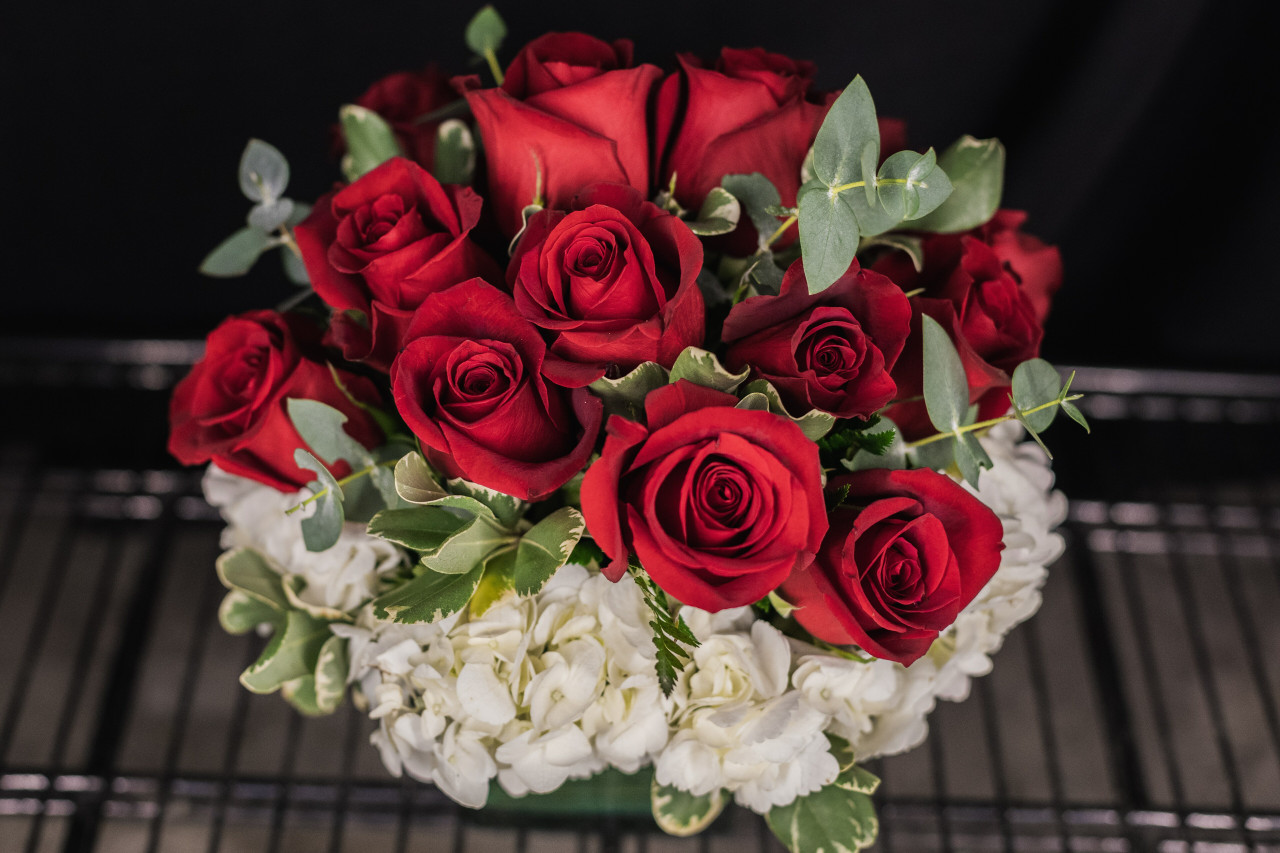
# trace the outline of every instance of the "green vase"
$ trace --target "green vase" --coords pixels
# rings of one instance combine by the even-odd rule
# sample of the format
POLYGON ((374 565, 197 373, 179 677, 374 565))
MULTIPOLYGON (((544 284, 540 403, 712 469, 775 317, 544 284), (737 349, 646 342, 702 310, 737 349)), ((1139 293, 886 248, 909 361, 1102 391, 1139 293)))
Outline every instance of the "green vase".
POLYGON ((589 779, 569 781, 554 791, 544 794, 531 794, 521 797, 513 797, 505 793, 496 781, 492 782, 487 803, 478 816, 502 817, 609 816, 632 820, 651 819, 650 791, 653 775, 652 767, 645 767, 632 774, 627 774, 615 768, 609 768, 589 779))

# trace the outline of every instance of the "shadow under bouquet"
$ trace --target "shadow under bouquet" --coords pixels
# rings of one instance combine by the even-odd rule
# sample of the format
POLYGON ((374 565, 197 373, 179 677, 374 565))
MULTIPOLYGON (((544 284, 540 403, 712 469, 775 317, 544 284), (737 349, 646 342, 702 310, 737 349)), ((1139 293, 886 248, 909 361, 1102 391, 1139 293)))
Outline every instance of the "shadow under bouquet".
POLYGON ((902 122, 879 118, 861 77, 837 93, 813 89, 813 65, 761 50, 724 49, 714 65, 683 55, 673 70, 634 62, 631 43, 556 32, 532 41, 501 69, 502 20, 486 7, 465 33, 497 85, 432 70, 391 75, 340 111, 344 182, 309 205, 287 198, 288 163, 270 144, 252 140, 239 166, 249 222, 205 259, 205 273, 237 276, 272 249, 301 288, 289 305, 230 316, 208 336, 205 354, 172 396, 170 450, 184 464, 208 464, 205 493, 227 521, 217 572, 228 590, 218 615, 225 630, 271 637, 240 681, 254 693, 279 692, 304 715, 332 713, 350 692, 376 725, 372 739, 389 771, 432 783, 464 807, 552 791, 603 772, 645 773, 654 817, 665 831, 685 836, 706 827, 731 800, 762 815, 792 852, 862 848, 875 840, 874 777, 858 763, 919 745, 937 699, 963 699, 1011 627, 1034 613, 1066 509, 1038 437, 1060 411, 1085 426, 1068 385, 1038 354, 1049 303, 1062 278, 1058 251, 1021 231, 1024 213, 1000 208, 1004 153, 999 141, 963 137, 940 154, 907 150, 902 122))

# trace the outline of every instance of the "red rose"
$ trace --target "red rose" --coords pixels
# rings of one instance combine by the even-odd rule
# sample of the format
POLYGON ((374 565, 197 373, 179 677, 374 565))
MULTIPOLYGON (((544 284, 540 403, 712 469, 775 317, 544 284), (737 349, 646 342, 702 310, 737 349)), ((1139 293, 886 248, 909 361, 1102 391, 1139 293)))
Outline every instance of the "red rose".
POLYGON ((406 347, 392 365, 391 380, 397 409, 420 441, 429 460, 449 477, 461 477, 526 500, 537 500, 563 485, 586 464, 602 424, 602 403, 583 387, 571 391, 548 382, 542 373, 546 347, 537 330, 518 313, 510 297, 478 278, 427 297, 412 318, 406 347))
POLYGON ((467 237, 479 219, 482 199, 468 187, 442 185, 423 168, 403 158, 393 158, 341 189, 321 197, 310 216, 296 227, 295 236, 314 289, 335 311, 328 335, 348 359, 386 370, 400 348, 412 313, 427 295, 476 276, 498 277, 498 267, 467 237))
POLYGON ((1048 245, 1034 236, 1022 233, 1021 226, 1028 216, 1025 212, 1016 210, 998 210, 991 220, 977 230, 977 237, 990 246, 1004 268, 1019 284, 1034 308, 1037 321, 1043 324, 1049 314, 1052 298, 1062 284, 1063 272, 1060 252, 1057 247, 1048 245))
POLYGON ((796 606, 795 619, 816 638, 834 644, 856 644, 874 656, 909 665, 925 653, 937 637, 979 593, 999 567, 1003 533, 1001 521, 988 507, 950 478, 929 469, 897 470, 871 469, 831 479, 828 489, 850 488, 845 504, 831 512, 831 526, 816 560, 794 572, 781 589, 781 595, 796 606))
POLYGON ((897 388, 890 376, 910 329, 911 305, 901 289, 883 275, 859 268, 856 261, 834 285, 817 294, 809 294, 801 259, 789 266, 777 296, 754 296, 733 307, 724 323, 723 340, 728 344, 727 365, 735 371, 750 366, 753 376, 770 380, 791 412, 798 415, 815 408, 843 418, 867 417, 893 399, 897 388))
MULTIPOLYGON (((170 406, 169 452, 184 465, 202 464, 211 460, 229 472, 261 482, 283 491, 293 491, 314 480, 314 474, 294 465, 294 449, 308 447, 291 424, 285 404, 288 398, 317 400, 343 412, 349 418, 344 429, 365 447, 376 447, 383 437, 371 417, 348 398, 335 383, 328 365, 307 359, 299 352, 300 339, 317 338, 318 332, 307 329, 299 318, 262 310, 227 318, 207 336, 204 356, 174 390, 170 406)), ((342 383, 355 398, 370 404, 378 403, 378 391, 369 380, 339 370, 342 383)), ((348 473, 345 462, 331 469, 340 477, 348 473)))
MULTIPOLYGON (((923 359, 920 314, 929 314, 950 333, 966 369, 971 401, 979 404, 979 419, 998 416, 1008 408, 1007 390, 1012 372, 1019 364, 1038 355, 1044 331, 1029 289, 1016 278, 992 247, 982 241, 980 233, 924 239, 925 263, 923 274, 914 274, 914 268, 895 269, 896 257, 876 266, 890 271, 903 287, 922 288, 925 292, 912 300, 916 311, 909 342, 893 374, 902 398, 923 393, 923 359)), ((909 438, 933 432, 922 401, 897 405, 887 413, 909 438)), ((1027 279, 1042 288, 1037 295, 1046 312, 1050 295, 1060 276, 1032 275, 1027 279)), ((1040 274, 1047 271, 1042 264, 1027 266, 1040 274)), ((1043 251, 1035 260, 1046 260, 1043 251)))
POLYGON ((471 107, 482 138, 488 168, 490 195, 501 229, 509 236, 520 231, 522 209, 534 200, 541 176, 541 190, 546 208, 565 208, 582 188, 597 182, 624 183, 646 194, 650 188, 648 110, 649 95, 661 72, 655 65, 632 66, 632 42, 622 39, 610 44, 580 33, 551 33, 538 38, 521 50, 507 71, 501 88, 481 89, 478 77, 458 81, 471 107))
POLYGON ((603 454, 588 470, 581 489, 582 508, 590 534, 612 562, 602 572, 615 582, 625 573, 631 551, 658 585, 682 602, 711 612, 753 603, 777 587, 794 569, 808 565, 828 528, 817 448, 790 420, 770 412, 738 409, 732 395, 681 381, 651 392, 645 399, 647 427, 614 415, 609 420, 603 454))
POLYGON ((683 222, 644 199, 634 188, 614 184, 597 184, 585 190, 575 199, 573 212, 543 210, 532 217, 507 271, 517 308, 526 319, 553 335, 552 353, 590 369, 581 377, 584 382, 599 378, 609 364, 626 371, 648 360, 670 367, 683 348, 704 342, 704 304, 696 279, 703 262, 702 244, 683 222))
POLYGON ((376 81, 354 103, 374 111, 392 127, 403 151, 408 158, 428 169, 433 168, 435 147, 439 122, 419 123, 418 119, 456 100, 456 95, 449 83, 449 78, 434 64, 419 72, 402 71, 393 73, 376 81))

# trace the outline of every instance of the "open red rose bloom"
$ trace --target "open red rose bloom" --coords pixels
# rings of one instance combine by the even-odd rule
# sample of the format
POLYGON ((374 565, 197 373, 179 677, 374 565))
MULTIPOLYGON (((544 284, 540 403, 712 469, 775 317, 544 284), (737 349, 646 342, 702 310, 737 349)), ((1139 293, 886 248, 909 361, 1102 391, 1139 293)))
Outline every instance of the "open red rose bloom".
MULTIPOLYGON (((365 619, 403 622, 477 619, 496 604, 534 595, 568 562, 612 583, 636 581, 652 613, 662 691, 697 689, 679 679, 699 638, 688 628, 756 620, 812 652, 916 666, 980 599, 1003 563, 1005 524, 982 492, 1001 446, 988 431, 1009 420, 1038 436, 1059 411, 1085 424, 1060 376, 1038 356, 1062 270, 1058 250, 1021 230, 1027 214, 999 208, 1004 152, 998 141, 964 137, 941 152, 909 150, 904 122, 878 117, 861 77, 837 92, 817 89, 814 65, 759 49, 725 49, 713 60, 683 53, 664 68, 637 60, 632 42, 553 32, 526 44, 503 72, 495 58, 496 34, 480 29, 474 39, 493 75, 449 78, 437 68, 389 75, 341 113, 344 180, 304 206, 282 196, 289 170, 278 151, 255 141, 246 152, 240 182, 254 205, 247 230, 210 256, 206 269, 240 272, 265 248, 282 247, 291 277, 310 286, 281 313, 259 310, 229 318, 209 335, 205 356, 173 394, 171 451, 185 464, 212 462, 224 472, 289 493, 307 487, 306 549, 321 552, 354 530, 393 543, 407 566, 370 586, 365 619)), ((356 620, 328 609, 305 618, 356 620)), ((279 603, 256 590, 255 607, 279 603)))

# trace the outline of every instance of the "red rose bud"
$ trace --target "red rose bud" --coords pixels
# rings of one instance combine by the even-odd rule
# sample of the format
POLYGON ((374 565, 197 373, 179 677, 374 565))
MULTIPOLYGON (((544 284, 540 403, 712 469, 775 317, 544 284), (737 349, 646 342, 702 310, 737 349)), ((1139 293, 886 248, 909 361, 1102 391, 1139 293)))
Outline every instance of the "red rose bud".
MULTIPOLYGON (((366 447, 376 447, 383 437, 373 420, 336 385, 329 366, 303 357, 298 340, 318 336, 317 331, 304 328, 300 319, 267 311, 253 311, 226 319, 207 336, 204 356, 175 388, 170 407, 169 452, 183 464, 192 465, 212 461, 230 473, 256 480, 283 491, 293 491, 314 480, 314 474, 294 465, 294 450, 308 447, 293 427, 285 405, 288 398, 317 400, 347 415, 346 432, 366 447)), ((343 371, 337 371, 347 392, 362 402, 377 405, 378 392, 371 381, 343 371)), ((349 472, 345 462, 331 468, 339 478, 349 472)))
POLYGON ((940 632, 950 626, 999 568, 1003 526, 996 514, 951 478, 928 469, 890 471, 877 468, 831 479, 828 489, 850 489, 843 505, 831 513, 831 526, 816 560, 794 572, 782 587, 781 595, 798 608, 793 615, 817 639, 840 645, 855 644, 874 656, 909 665, 926 653, 940 632))
POLYGON ((533 202, 540 188, 545 207, 566 208, 583 187, 602 181, 626 184, 645 194, 650 187, 648 109, 649 95, 662 71, 652 64, 632 68, 632 42, 623 39, 610 43, 579 33, 549 33, 526 45, 513 61, 500 88, 482 89, 478 77, 461 78, 455 82, 464 91, 481 135, 487 163, 490 195, 501 229, 511 237, 522 227, 522 209, 533 202))
POLYGON ((778 296, 754 296, 733 307, 725 321, 723 339, 729 346, 726 365, 735 372, 750 366, 753 376, 769 380, 777 389, 788 409, 797 416, 815 408, 843 418, 867 417, 892 400, 897 389, 889 373, 896 363, 910 330, 911 305, 901 289, 883 275, 859 268, 856 261, 829 289, 810 295, 801 260, 797 260, 787 269, 778 296))
POLYGON ((391 379, 396 406, 409 427, 420 440, 427 458, 449 477, 460 477, 529 501, 541 499, 565 483, 584 466, 595 444, 603 416, 602 402, 582 387, 571 391, 548 382, 542 372, 547 349, 536 328, 519 315, 511 298, 482 280, 475 279, 427 297, 415 313, 409 328, 409 342, 391 367, 391 379))
POLYGON ((310 216, 296 227, 295 236, 314 289, 335 311, 330 330, 330 341, 341 348, 346 357, 386 371, 402 344, 412 314, 426 296, 478 275, 499 280, 500 270, 468 237, 480 217, 482 199, 468 187, 443 186, 421 167, 403 158, 393 158, 341 189, 321 197, 310 216))
POLYGON ((649 393, 645 401, 647 427, 614 415, 609 419, 603 455, 586 472, 580 498, 588 530, 611 561, 602 572, 615 582, 626 572, 631 551, 656 583, 681 602, 710 611, 747 605, 764 597, 797 569, 809 564, 828 527, 817 448, 790 420, 771 412, 737 409, 735 397, 682 380, 649 393))
POLYGON ((402 149, 407 157, 427 169, 433 168, 435 147, 439 122, 419 122, 418 119, 455 101, 458 97, 449 84, 449 78, 437 67, 432 65, 419 72, 397 72, 375 81, 354 103, 371 110, 381 117, 391 126, 402 149))
POLYGON ((543 210, 532 217, 507 271, 517 307, 523 316, 552 335, 551 352, 582 367, 579 385, 599 378, 610 364, 625 372, 648 360, 670 367, 684 347, 701 345, 704 337, 704 304, 696 279, 703 261, 702 244, 682 221, 647 201, 636 190, 617 184, 599 184, 586 189, 575 199, 573 212, 543 210))

